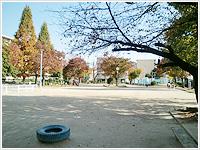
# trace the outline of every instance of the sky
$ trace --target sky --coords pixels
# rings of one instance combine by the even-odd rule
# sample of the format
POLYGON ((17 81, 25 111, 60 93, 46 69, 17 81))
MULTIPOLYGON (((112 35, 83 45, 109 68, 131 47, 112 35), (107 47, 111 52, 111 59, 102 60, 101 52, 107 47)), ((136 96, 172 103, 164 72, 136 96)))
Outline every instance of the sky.
MULTIPOLYGON (((2 35, 4 35, 8 36, 12 38, 18 29, 19 24, 22 13, 23 10, 26 5, 30 7, 32 12, 33 22, 35 29, 36 35, 38 36, 41 27, 44 21, 45 22, 47 23, 51 40, 52 43, 55 49, 60 51, 64 51, 65 53, 69 53, 69 51, 67 47, 66 48, 67 44, 64 44, 61 39, 61 31, 60 26, 56 25, 57 19, 56 14, 48 10, 59 10, 63 8, 64 7, 71 5, 71 6, 75 4, 76 3, 64 2, 61 3, 57 2, 34 2, 30 3, 26 2, 3 2, 2 5, 2 35)), ((152 54, 143 53, 131 52, 120 52, 116 53, 116 51, 114 55, 116 55, 122 57, 129 58, 133 61, 135 61, 139 59, 156 59, 161 58, 157 56, 152 54)), ((104 53, 96 53, 89 56, 88 55, 82 56, 87 62, 91 65, 95 62, 97 57, 101 57, 104 53)), ((76 56, 70 54, 66 54, 66 58, 69 59, 76 56)))

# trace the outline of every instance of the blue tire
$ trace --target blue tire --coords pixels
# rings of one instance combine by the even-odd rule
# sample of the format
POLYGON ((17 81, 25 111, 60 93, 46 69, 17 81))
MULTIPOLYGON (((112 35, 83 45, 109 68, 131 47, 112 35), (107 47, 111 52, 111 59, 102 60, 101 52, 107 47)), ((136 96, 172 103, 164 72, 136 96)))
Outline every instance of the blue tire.
POLYGON ((60 125, 49 125, 44 127, 43 127, 37 130, 36 132, 38 140, 42 142, 52 143, 54 142, 58 142, 69 138, 70 134, 70 128, 60 125))

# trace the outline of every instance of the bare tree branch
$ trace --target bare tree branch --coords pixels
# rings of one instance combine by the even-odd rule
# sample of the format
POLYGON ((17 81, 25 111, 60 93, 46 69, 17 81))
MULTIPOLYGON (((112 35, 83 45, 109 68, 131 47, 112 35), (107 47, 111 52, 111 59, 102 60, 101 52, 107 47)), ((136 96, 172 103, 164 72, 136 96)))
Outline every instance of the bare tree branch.
POLYGON ((172 47, 168 45, 164 45, 164 44, 157 42, 159 43, 155 43, 155 47, 156 46, 162 47, 168 49, 170 53, 174 53, 174 51, 172 47))
MULTIPOLYGON (((160 56, 167 58, 174 62, 176 62, 177 66, 178 66, 184 70, 185 70, 186 67, 187 69, 187 71, 190 72, 196 72, 197 70, 197 68, 188 63, 184 61, 173 53, 168 53, 161 51, 159 51, 153 48, 146 46, 142 45, 138 45, 138 47, 122 48, 114 48, 113 51, 134 51, 142 53, 150 53, 160 56)), ((158 45, 162 45, 164 48, 164 44, 159 43, 161 44, 158 45)))
POLYGON ((157 3, 158 5, 158 2, 156 2, 153 4, 144 11, 136 20, 140 19, 141 17, 142 19, 142 16, 149 12, 157 3))
POLYGON ((113 52, 120 51, 134 51, 142 53, 150 53, 164 57, 168 58, 169 57, 169 53, 159 51, 153 48, 147 47, 146 47, 143 45, 137 45, 137 47, 123 48, 115 48, 114 47, 113 52))
POLYGON ((122 31, 119 27, 111 11, 110 7, 106 1, 106 4, 107 6, 112 19, 117 28, 124 38, 130 43, 131 43, 131 41, 122 31))

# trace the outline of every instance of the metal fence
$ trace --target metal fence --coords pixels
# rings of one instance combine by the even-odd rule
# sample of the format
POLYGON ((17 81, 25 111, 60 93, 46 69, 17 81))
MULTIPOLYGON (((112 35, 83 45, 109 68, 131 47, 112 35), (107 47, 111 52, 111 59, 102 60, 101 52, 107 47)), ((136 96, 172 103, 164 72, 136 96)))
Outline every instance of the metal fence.
POLYGON ((158 84, 167 84, 169 80, 168 78, 158 78, 160 79, 150 78, 150 79, 146 77, 144 78, 139 79, 141 78, 139 78, 135 80, 135 83, 140 85, 151 84, 152 81, 154 81, 158 84))
POLYGON ((31 85, 24 85, 26 84, 21 85, 17 85, 3 84, 2 87, 2 95, 19 94, 18 95, 25 92, 28 93, 26 92, 30 93, 28 92, 33 92, 38 86, 37 84, 31 85))

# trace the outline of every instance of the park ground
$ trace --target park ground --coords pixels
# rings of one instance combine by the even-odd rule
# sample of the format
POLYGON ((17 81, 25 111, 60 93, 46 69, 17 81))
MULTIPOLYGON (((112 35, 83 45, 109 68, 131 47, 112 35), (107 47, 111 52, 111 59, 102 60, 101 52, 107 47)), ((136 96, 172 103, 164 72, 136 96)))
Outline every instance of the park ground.
MULTIPOLYGON (((190 106, 196 106, 196 102, 194 93, 188 93, 188 92, 176 89, 169 89, 165 87, 145 87, 141 86, 123 87, 105 87, 49 87, 28 91, 20 91, 20 93, 11 93, 2 97, 2 144, 3 148, 77 148, 84 148, 82 147, 98 148, 102 147, 109 148, 180 148, 182 147, 172 132, 171 128, 178 126, 177 122, 170 116, 169 111, 176 112, 175 110, 190 106), (39 128, 50 124, 59 124, 69 126, 71 130, 71 135, 69 140, 51 144, 47 144, 39 142, 36 137, 36 130, 39 128)), ((197 133, 198 124, 196 120, 190 118, 181 120, 184 125, 197 140, 197 133)))

